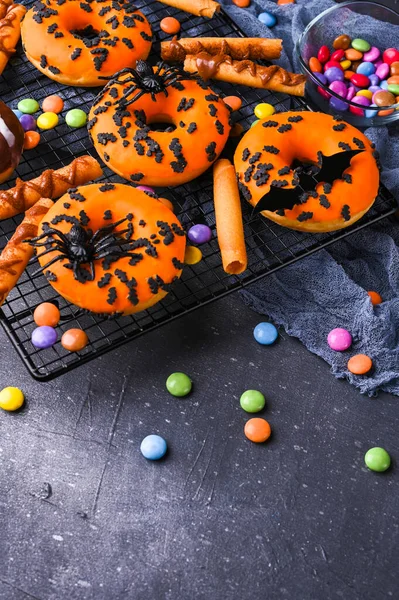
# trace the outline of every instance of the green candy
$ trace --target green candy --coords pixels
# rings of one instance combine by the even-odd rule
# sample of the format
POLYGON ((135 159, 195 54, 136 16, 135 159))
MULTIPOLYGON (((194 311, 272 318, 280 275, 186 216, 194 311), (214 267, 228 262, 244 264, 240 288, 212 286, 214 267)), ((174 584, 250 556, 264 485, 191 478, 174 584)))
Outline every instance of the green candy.
POLYGON ((386 450, 380 447, 375 447, 368 450, 364 457, 365 463, 368 468, 373 471, 379 472, 383 472, 387 470, 390 466, 391 462, 390 456, 386 450))
POLYGON ((258 120, 256 120, 252 123, 250 127, 252 128, 254 126, 259 122, 259 118, 258 120))
POLYGON ((396 96, 398 96, 399 94, 399 84, 389 84, 388 86, 388 90, 396 96))
POLYGON ((79 128, 83 126, 87 123, 87 115, 83 110, 79 109, 73 109, 68 111, 65 117, 65 120, 68 126, 74 128, 79 128))
POLYGON ((264 408, 265 404, 265 399, 264 395, 260 392, 256 390, 247 390, 242 394, 240 398, 240 402, 241 408, 247 412, 251 413, 255 413, 260 411, 264 408))
POLYGON ((361 52, 365 52, 369 51, 371 47, 369 43, 365 40, 358 38, 357 38, 353 40, 351 44, 353 48, 361 52))
POLYGON ((192 388, 192 382, 189 377, 185 374, 181 372, 176 372, 171 374, 168 378, 166 382, 166 387, 170 394, 177 397, 183 397, 189 394, 192 388))
POLYGON ((26 114, 33 114, 39 110, 39 105, 37 101, 33 99, 22 99, 18 104, 18 110, 23 113, 26 114))

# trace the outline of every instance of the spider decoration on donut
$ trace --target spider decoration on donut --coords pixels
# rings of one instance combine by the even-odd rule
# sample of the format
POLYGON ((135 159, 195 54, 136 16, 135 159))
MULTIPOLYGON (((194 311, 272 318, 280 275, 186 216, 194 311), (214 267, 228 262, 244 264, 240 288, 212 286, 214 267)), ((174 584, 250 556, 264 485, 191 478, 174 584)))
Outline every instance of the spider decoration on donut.
POLYGON ((45 251, 41 253, 41 257, 56 250, 58 254, 42 267, 43 270, 48 268, 56 262, 67 259, 64 267, 73 270, 74 278, 81 283, 95 280, 95 272, 94 261, 104 259, 106 267, 124 257, 131 257, 130 264, 134 265, 142 258, 142 254, 131 252, 137 248, 147 246, 146 253, 156 254, 156 248, 149 243, 145 244, 144 241, 130 241, 133 234, 133 227, 131 223, 133 216, 129 213, 125 218, 101 228, 94 232, 85 229, 80 225, 75 223, 69 232, 65 234, 56 228, 48 226, 43 227, 44 233, 28 241, 34 248, 45 247, 45 251), (115 228, 128 221, 127 228, 116 233, 115 228), (90 271, 82 266, 88 263, 90 271))

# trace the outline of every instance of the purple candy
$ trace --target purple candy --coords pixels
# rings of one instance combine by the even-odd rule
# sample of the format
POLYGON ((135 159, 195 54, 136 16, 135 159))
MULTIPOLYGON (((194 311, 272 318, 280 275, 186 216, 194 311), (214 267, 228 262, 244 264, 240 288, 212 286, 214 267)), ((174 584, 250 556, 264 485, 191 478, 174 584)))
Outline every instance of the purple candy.
POLYGON ((327 83, 327 79, 324 74, 320 73, 313 73, 313 75, 318 81, 324 85, 328 84, 327 83))
POLYGON ((207 225, 201 224, 196 224, 189 229, 187 234, 190 241, 196 244, 202 244, 208 242, 212 237, 212 231, 207 225))
POLYGON ((140 190, 146 192, 146 191, 151 193, 155 193, 154 189, 148 186, 140 185, 142 186, 137 186, 137 188, 135 189, 140 190))
POLYGON ((374 73, 369 76, 370 84, 373 86, 377 86, 379 84, 380 80, 380 78, 374 73))
POLYGON ((352 84, 350 84, 347 91, 346 99, 349 101, 351 101, 355 95, 356 93, 356 89, 354 85, 352 84))
POLYGON ((380 50, 376 47, 372 46, 369 51, 365 52, 363 56, 363 60, 367 62, 373 62, 380 58, 380 50))
POLYGON ((379 86, 375 86, 373 85, 368 88, 373 94, 379 91, 381 91, 381 88, 379 86))
POLYGON ((326 70, 324 74, 330 84, 334 81, 343 81, 344 79, 344 73, 341 68, 335 67, 331 67, 326 70))
POLYGON ((363 106, 370 106, 371 102, 370 99, 364 96, 360 95, 361 96, 355 96, 352 100, 353 103, 363 106))
POLYGON ((348 103, 344 101, 334 97, 331 97, 329 101, 330 106, 335 110, 342 112, 347 110, 348 108, 348 103))
POLYGON ((341 97, 346 98, 347 90, 346 84, 342 81, 334 81, 329 85, 329 89, 330 89, 341 97))
POLYGON ((32 115, 27 114, 23 114, 19 119, 22 127, 25 131, 33 131, 37 130, 36 121, 32 115))
POLYGON ((390 68, 388 64, 386 63, 381 63, 376 70, 376 75, 382 80, 387 78, 390 72, 390 68))
POLYGON ((57 334, 56 330, 52 327, 48 326, 40 326, 33 330, 31 337, 31 341, 33 345, 37 348, 44 349, 54 345, 57 339, 57 334))
POLYGON ((327 338, 327 342, 331 349, 341 352, 347 350, 351 346, 352 342, 352 337, 350 333, 345 329, 341 328, 337 328, 330 331, 327 338))

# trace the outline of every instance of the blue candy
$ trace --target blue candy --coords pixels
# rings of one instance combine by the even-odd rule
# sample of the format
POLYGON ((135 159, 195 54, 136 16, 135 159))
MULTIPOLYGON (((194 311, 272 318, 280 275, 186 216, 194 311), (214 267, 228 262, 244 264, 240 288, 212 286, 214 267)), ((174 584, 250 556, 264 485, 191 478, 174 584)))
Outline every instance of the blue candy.
POLYGON ((369 76, 370 84, 373 86, 378 86, 380 81, 380 79, 377 74, 372 74, 369 76))
POLYGON ((158 460, 162 458, 165 454, 167 450, 167 444, 165 440, 159 435, 152 434, 145 437, 142 441, 140 446, 140 450, 142 454, 146 459, 151 460, 158 460))
POLYGON ((375 73, 375 65, 371 62, 362 62, 357 68, 356 72, 364 75, 369 76, 375 73))
POLYGON ((13 109, 12 112, 17 116, 18 120, 23 114, 20 110, 16 109, 13 109))
POLYGON ((387 80, 382 80, 384 81, 381 81, 379 85, 380 85, 380 87, 384 90, 388 90, 388 85, 387 80))
POLYGON ((255 340, 259 343, 263 345, 269 345, 273 344, 276 340, 278 336, 278 331, 275 326, 271 323, 265 322, 260 322, 254 329, 253 333, 255 340))
POLYGON ((371 104, 369 109, 364 110, 366 118, 372 118, 377 116, 378 114, 378 108, 375 104, 371 104), (376 108, 376 110, 371 110, 372 106, 376 108))
POLYGON ((270 28, 276 25, 277 20, 275 16, 272 14, 268 12, 263 12, 258 15, 258 20, 262 22, 265 25, 270 28))

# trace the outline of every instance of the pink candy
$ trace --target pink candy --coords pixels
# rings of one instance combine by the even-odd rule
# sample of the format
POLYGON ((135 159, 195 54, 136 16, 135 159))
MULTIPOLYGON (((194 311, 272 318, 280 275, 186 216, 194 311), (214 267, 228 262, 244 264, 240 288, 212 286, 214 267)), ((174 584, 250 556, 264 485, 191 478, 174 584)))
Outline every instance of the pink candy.
POLYGON ((386 79, 390 72, 390 69, 388 64, 384 62, 382 64, 378 66, 375 73, 380 79, 381 80, 386 79))
POLYGON ((354 85, 350 84, 347 90, 347 94, 346 99, 349 101, 351 101, 354 97, 356 94, 356 89, 354 85))
POLYGON ((329 86, 329 90, 330 89, 337 94, 342 97, 345 98, 347 94, 347 88, 344 82, 343 81, 335 80, 337 81, 333 81, 329 86))
POLYGON ((350 333, 345 329, 341 328, 337 328, 330 331, 327 338, 327 342, 331 349, 340 352, 347 350, 351 346, 352 342, 352 337, 350 333))
POLYGON ((380 50, 376 47, 372 46, 369 51, 365 52, 362 60, 368 62, 373 62, 377 60, 379 58, 380 54, 380 50))

